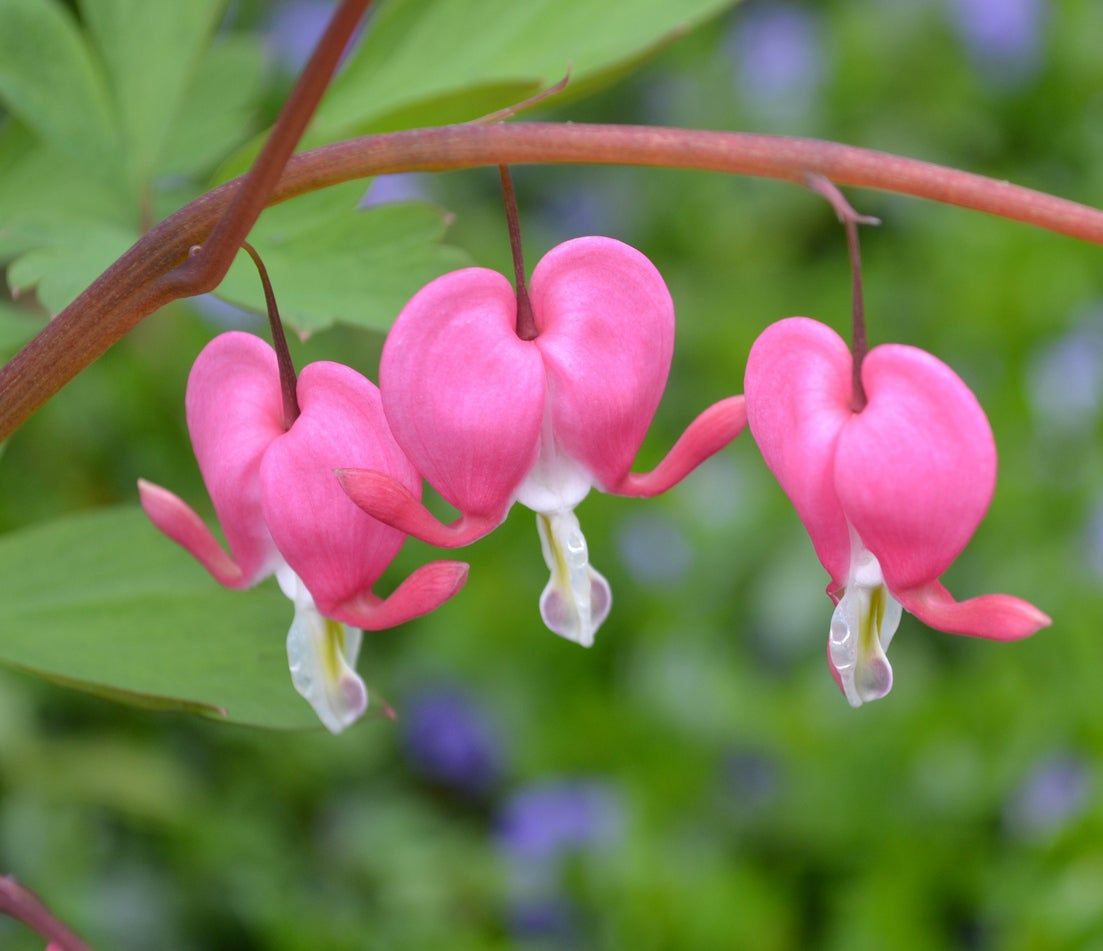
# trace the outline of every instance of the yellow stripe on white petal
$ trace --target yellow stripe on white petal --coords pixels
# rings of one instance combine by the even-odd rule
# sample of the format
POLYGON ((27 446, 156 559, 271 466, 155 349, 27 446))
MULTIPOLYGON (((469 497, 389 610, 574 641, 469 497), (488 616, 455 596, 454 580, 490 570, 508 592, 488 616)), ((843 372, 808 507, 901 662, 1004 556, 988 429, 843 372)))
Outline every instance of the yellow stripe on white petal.
POLYGON ((296 690, 312 707, 325 727, 332 733, 340 733, 358 719, 368 707, 367 688, 355 669, 362 638, 362 631, 326 617, 319 612, 305 586, 287 567, 277 574, 281 588, 295 603, 295 615, 287 637, 287 651, 292 682, 296 690))
POLYGON ((611 605, 611 591, 606 579, 589 565, 587 543, 572 509, 537 514, 537 524, 543 556, 550 573, 550 579, 540 598, 540 612, 545 624, 554 632, 585 647, 592 646, 596 631, 608 615, 611 605))
POLYGON ((893 672, 886 653, 901 619, 902 607, 885 586, 879 562, 854 535, 850 570, 845 592, 835 608, 831 621, 829 637, 829 654, 849 704, 856 708, 867 702, 882 698, 890 692, 893 681, 893 672))

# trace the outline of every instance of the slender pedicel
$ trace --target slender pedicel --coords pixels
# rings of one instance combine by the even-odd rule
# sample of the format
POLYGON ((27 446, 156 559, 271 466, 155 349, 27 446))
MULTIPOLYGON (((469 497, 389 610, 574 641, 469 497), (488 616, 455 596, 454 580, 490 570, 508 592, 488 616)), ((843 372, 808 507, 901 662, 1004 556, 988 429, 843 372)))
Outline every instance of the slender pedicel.
POLYGON ((865 321, 858 226, 862 224, 869 225, 880 225, 880 218, 858 214, 836 186, 826 177, 816 174, 808 174, 807 179, 809 188, 826 199, 831 205, 846 231, 849 256, 852 273, 852 323, 851 342, 852 364, 852 391, 851 408, 858 413, 867 405, 867 398, 861 378, 862 363, 868 350, 868 340, 865 321))
POLYGON ((282 394, 285 430, 289 430, 300 414, 300 410, 297 399, 297 376, 289 350, 274 294, 267 270, 259 254, 251 244, 243 242, 242 247, 249 255, 255 264, 263 288, 273 345, 277 358, 282 394))
POLYGON ((510 171, 506 165, 498 165, 500 175, 514 267, 517 304, 516 330, 519 337, 524 340, 534 340, 538 333, 526 284, 522 242, 516 198, 510 171))

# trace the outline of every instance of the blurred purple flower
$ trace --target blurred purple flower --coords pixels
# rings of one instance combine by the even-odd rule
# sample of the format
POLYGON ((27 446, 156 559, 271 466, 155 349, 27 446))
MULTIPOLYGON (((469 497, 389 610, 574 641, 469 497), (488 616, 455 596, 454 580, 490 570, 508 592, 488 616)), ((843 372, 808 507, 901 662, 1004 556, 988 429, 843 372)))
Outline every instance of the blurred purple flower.
POLYGON ((1047 0, 951 0, 951 15, 956 29, 974 62, 991 78, 1000 81, 1012 81, 1025 78, 1040 66, 1044 23, 1048 13, 1047 0))
POLYGON ((780 769, 777 760, 768 754, 751 750, 741 750, 732 753, 725 759, 723 771, 726 791, 731 798, 731 808, 741 814, 752 813, 769 805, 779 795, 782 785, 780 769))
POLYGON ((189 298, 187 303, 197 311, 212 325, 220 329, 233 329, 259 326, 260 315, 224 300, 210 293, 189 298))
MULTIPOLYGON (((338 0, 283 0, 268 21, 268 42, 280 64, 290 73, 297 73, 302 70, 327 26, 338 4, 338 0)), ((372 16, 373 8, 369 7, 367 14, 355 30, 341 58, 339 70, 357 46, 364 33, 365 25, 372 16)))
POLYGON ((358 205, 359 209, 384 204, 407 201, 423 201, 429 198, 424 175, 417 173, 399 173, 379 176, 372 181, 358 205))
POLYGON ((493 725, 466 695, 455 689, 443 687, 418 694, 407 706, 399 720, 405 752, 413 769, 431 781, 471 795, 484 794, 499 780, 502 774, 504 756, 500 738, 493 725))
POLYGON ((1089 571, 1095 575, 1098 580, 1103 581, 1103 499, 1097 499, 1092 509, 1084 528, 1083 539, 1083 545, 1085 552, 1085 561, 1089 571))
POLYGON ((823 77, 824 61, 821 28, 818 18, 802 6, 787 3, 771 4, 758 3, 749 6, 736 16, 728 46, 734 59, 738 91, 749 106, 780 123, 788 122, 807 114, 814 106, 823 77))
POLYGON ((305 64, 322 34, 336 6, 336 0, 289 0, 278 6, 269 23, 269 38, 279 60, 291 72, 299 72, 305 64))
POLYGON ((1076 327, 1047 345, 1032 359, 1028 379, 1030 399, 1043 431, 1072 433, 1095 425, 1103 400, 1103 308, 1097 308, 1078 321, 1076 327))
POLYGON ((608 846, 619 840, 623 831, 623 811, 620 797, 606 784, 592 780, 575 780, 549 783, 533 786, 516 793, 506 804, 500 817, 498 832, 500 844, 510 858, 521 862, 552 863, 573 852, 608 846))
POLYGON ((637 582, 656 585, 676 583, 684 579, 692 566, 693 552, 679 524, 659 511, 637 513, 629 517, 620 525, 617 535, 617 547, 622 563, 637 582))
POLYGON ((585 170, 575 176, 569 184, 545 189, 539 198, 536 213, 553 235, 565 238, 583 234, 612 235, 627 239, 638 226, 641 204, 634 189, 636 182, 633 176, 612 177, 602 170, 585 170))
POLYGON ((1039 762, 1012 796, 1005 812, 1005 820, 1010 829, 1021 836, 1036 837, 1056 832, 1084 811, 1089 804, 1092 791, 1092 780, 1088 766, 1083 760, 1069 755, 1062 755, 1039 762))
POLYGON ((523 938, 537 938, 568 946, 575 946, 577 936, 575 908, 569 900, 561 895, 517 900, 512 903, 509 913, 509 926, 511 932, 523 938))

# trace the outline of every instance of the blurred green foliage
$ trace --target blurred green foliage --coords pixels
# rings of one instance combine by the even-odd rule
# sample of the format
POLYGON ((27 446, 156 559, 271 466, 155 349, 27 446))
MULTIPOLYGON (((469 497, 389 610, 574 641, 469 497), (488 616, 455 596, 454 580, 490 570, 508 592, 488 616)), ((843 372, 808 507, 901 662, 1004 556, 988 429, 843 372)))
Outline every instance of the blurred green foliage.
MULTIPOLYGON (((891 650, 897 685, 888 699, 852 712, 825 671, 826 579, 796 518, 746 436, 665 498, 639 503, 594 495, 579 511, 594 562, 614 587, 614 612, 587 653, 542 629, 535 604, 545 578, 531 517, 522 510, 469 551, 473 576, 460 598, 419 623, 367 638, 360 665, 377 702, 395 706, 399 721, 369 720, 343 736, 270 732, 115 705, 7 672, 0 679, 0 870, 14 872, 99 947, 127 949, 500 948, 1004 949, 1103 948, 1103 717, 1100 713, 1103 600, 1103 282, 1098 249, 1008 222, 892 196, 856 192, 853 203, 886 223, 863 234, 871 340, 910 342, 935 352, 964 375, 989 413, 1001 455, 1000 481, 990 514, 946 581, 960 596, 1005 589, 1051 612, 1055 625, 1024 644, 1001 645, 947 637, 906 618, 891 650), (587 843, 582 832, 553 859, 519 847, 503 820, 519 792, 582 779, 608 792, 619 823, 587 843), (491 730, 500 763, 477 791, 425 766, 425 738, 412 729, 420 703, 445 689, 461 692, 491 730)), ((1103 206, 1103 9, 1092 0, 1039 3, 1032 46, 986 46, 960 17, 968 2, 785 4, 755 1, 687 36, 614 88, 547 116, 580 120, 633 121, 817 135, 946 162, 1103 206)), ((846 328, 850 287, 841 232, 823 201, 787 185, 674 171, 527 167, 517 172, 530 268, 547 247, 585 231, 612 234, 643 249, 667 278, 679 311, 679 341, 668 390, 639 462, 653 464, 701 406, 740 389, 744 355, 769 321, 800 312, 846 328)), ((134 499, 138 475, 168 485, 210 514, 183 427, 182 393, 191 359, 227 318, 181 303, 147 322, 62 392, 11 441, 0 465, 0 526, 5 530, 134 499)), ((403 181, 456 215, 447 239, 478 262, 509 271, 495 174, 490 169, 403 181)), ((337 357, 374 376, 381 338, 341 326, 295 346, 298 361, 337 357)), ((273 25, 263 4, 242 4, 231 33, 250 42, 273 25)), ((398 578, 433 552, 410 542, 387 577, 398 578)), ((16 926, 0 921, 0 946, 40 948, 16 926)), ((0 347, 29 308, 0 310, 0 347)), ((263 100, 274 108, 289 77, 269 74, 263 100)))

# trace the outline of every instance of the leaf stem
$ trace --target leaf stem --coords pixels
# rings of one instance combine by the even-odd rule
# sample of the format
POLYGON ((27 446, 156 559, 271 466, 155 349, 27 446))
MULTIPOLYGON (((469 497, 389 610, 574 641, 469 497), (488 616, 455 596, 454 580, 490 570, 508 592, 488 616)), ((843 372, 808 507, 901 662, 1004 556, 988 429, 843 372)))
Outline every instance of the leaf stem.
POLYGON ((517 306, 516 325, 517 336, 523 340, 534 340, 538 334, 532 307, 526 284, 526 277, 518 210, 512 177, 507 165, 499 165, 499 171, 515 276, 515 285, 517 306))
POLYGON ((880 225, 880 220, 872 216, 861 215, 855 210, 834 183, 822 175, 810 174, 807 179, 808 187, 829 202, 845 229, 852 276, 852 316, 851 339, 852 367, 852 388, 851 409, 857 413, 866 407, 867 401, 861 374, 863 360, 869 350, 864 308, 860 247, 858 225, 880 225))
POLYGON ((241 246, 252 259, 256 267, 263 289, 273 345, 277 358, 281 387, 284 417, 284 430, 289 430, 301 413, 297 398, 297 376, 288 346, 274 293, 267 270, 258 252, 249 242, 242 242, 241 246))
POLYGON ((36 895, 28 889, 22 886, 11 876, 1 876, 0 881, 0 912, 22 922, 44 938, 61 951, 91 951, 90 947, 65 925, 55 917, 36 895))
MULTIPOLYGON (((374 135, 334 144, 292 157, 269 200, 273 203, 353 179, 395 172, 452 170, 487 165, 531 163, 629 165, 707 170, 805 183, 810 173, 822 175, 837 184, 871 188, 934 200, 1016 220, 1093 243, 1103 244, 1103 211, 1003 181, 895 155, 820 140, 659 127, 594 125, 571 123, 518 123, 498 125, 461 125, 374 135)), ((0 372, 0 441, 8 437, 46 400, 153 311, 192 291, 166 286, 161 278, 178 265, 192 246, 208 239, 222 214, 244 185, 240 178, 203 195, 152 229, 65 309, 0 372)))

